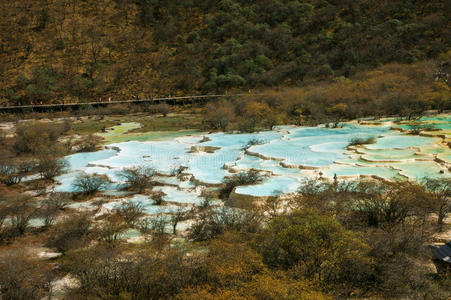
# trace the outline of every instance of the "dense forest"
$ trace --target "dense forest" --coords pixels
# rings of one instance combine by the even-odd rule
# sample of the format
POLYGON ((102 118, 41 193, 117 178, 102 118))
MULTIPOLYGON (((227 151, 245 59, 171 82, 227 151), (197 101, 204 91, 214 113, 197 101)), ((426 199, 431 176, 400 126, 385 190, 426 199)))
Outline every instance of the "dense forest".
POLYGON ((0 100, 11 102, 41 102, 82 101, 111 96, 115 99, 156 95, 206 93, 219 91, 259 89, 263 87, 304 85, 319 80, 332 80, 336 78, 348 78, 387 63, 408 64, 437 58, 447 52, 451 43, 450 21, 451 7, 447 1, 387 1, 356 0, 352 1, 316 0, 299 1, 275 0, 242 1, 238 0, 174 1, 144 0, 83 0, 23 0, 19 1, 0 1, 0 73, 2 80, 0 88, 0 100))

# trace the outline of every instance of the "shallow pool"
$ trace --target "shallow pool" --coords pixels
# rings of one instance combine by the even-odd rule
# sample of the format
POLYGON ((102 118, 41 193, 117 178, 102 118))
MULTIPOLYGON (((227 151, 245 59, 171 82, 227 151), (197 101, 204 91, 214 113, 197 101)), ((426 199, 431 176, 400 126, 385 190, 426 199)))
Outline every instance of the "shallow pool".
MULTIPOLYGON (((163 175, 155 179, 164 185, 154 189, 165 193, 165 201, 181 205, 199 205, 202 201, 194 183, 204 185, 217 185, 222 183, 225 177, 251 169, 260 170, 272 174, 262 184, 238 187, 236 193, 258 196, 268 196, 294 192, 304 179, 321 174, 327 178, 357 176, 361 175, 382 177, 387 179, 402 178, 420 179, 425 176, 449 176, 450 173, 445 166, 433 161, 435 156, 445 161, 450 161, 451 152, 439 138, 409 135, 396 131, 392 131, 386 126, 363 126, 356 124, 344 124, 343 128, 280 126, 271 131, 241 134, 232 134, 218 133, 192 136, 188 135, 175 137, 162 141, 134 141, 110 144, 106 150, 89 153, 74 154, 67 157, 71 165, 69 172, 55 179, 60 183, 54 190, 64 192, 74 192, 72 182, 79 173, 106 175, 113 183, 104 191, 113 195, 121 186, 121 179, 117 173, 124 168, 139 166, 151 167, 163 175), (376 143, 348 149, 351 139, 376 137, 376 143), (179 167, 183 167, 183 172, 195 179, 182 181, 174 177, 166 177, 179 167), (213 151, 191 151, 193 146, 211 146, 213 151)), ((139 198, 146 206, 149 213, 157 210, 148 198, 139 198)), ((171 210, 170 206, 160 207, 165 211, 171 210)))
POLYGON ((367 145, 367 149, 401 149, 415 147, 420 147, 430 145, 437 142, 439 139, 426 137, 409 135, 405 135, 393 134, 395 135, 390 135, 379 138, 375 144, 367 145))

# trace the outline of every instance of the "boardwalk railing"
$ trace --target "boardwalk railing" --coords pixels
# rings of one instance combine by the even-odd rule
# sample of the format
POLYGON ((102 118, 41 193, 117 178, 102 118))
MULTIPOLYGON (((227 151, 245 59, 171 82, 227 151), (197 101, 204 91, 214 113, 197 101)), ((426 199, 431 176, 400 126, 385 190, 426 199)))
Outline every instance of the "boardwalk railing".
POLYGON ((172 105, 199 103, 203 103, 216 98, 225 98, 239 96, 244 96, 257 95, 259 94, 243 93, 236 94, 224 94, 202 95, 180 96, 145 99, 123 100, 110 101, 106 100, 93 102, 67 103, 41 104, 20 105, 6 106, 0 106, 0 113, 14 112, 35 111, 39 112, 57 110, 65 110, 69 108, 74 109, 78 109, 84 106, 92 106, 94 107, 105 106, 113 104, 119 104, 150 103, 157 104, 166 103, 172 105))

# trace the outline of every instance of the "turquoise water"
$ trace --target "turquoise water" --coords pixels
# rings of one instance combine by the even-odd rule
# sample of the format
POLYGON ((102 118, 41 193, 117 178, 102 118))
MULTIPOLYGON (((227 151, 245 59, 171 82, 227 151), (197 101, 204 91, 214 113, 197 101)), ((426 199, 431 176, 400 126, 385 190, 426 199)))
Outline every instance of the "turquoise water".
POLYGON ((427 116, 420 118, 420 121, 431 121, 446 122, 450 122, 451 124, 451 115, 442 115, 438 116, 431 116, 433 117, 427 116))
POLYGON ((358 176, 362 175, 371 176, 377 176, 382 178, 393 179, 399 178, 398 172, 390 168, 386 167, 365 167, 355 166, 339 165, 335 165, 329 169, 323 170, 323 176, 330 179, 334 177, 335 175, 340 176, 358 176))
POLYGON ((217 147, 221 148, 213 153, 203 153, 199 154, 195 153, 191 154, 186 165, 188 168, 190 173, 199 181, 210 184, 220 184, 223 180, 225 176, 229 176, 231 175, 224 167, 225 164, 236 161, 240 156, 240 155, 251 140, 258 140, 265 143, 281 138, 282 133, 269 131, 267 132, 244 134, 226 134, 222 133, 207 135, 210 140, 198 145, 217 147))
POLYGON ((403 124, 396 127, 399 127, 408 130, 418 127, 424 127, 426 126, 431 127, 442 130, 451 130, 451 116, 447 115, 440 115, 442 116, 424 117, 421 118, 417 121, 412 122, 409 124, 403 124))
POLYGON ((368 151, 367 154, 363 155, 362 154, 362 158, 370 161, 380 162, 378 161, 396 161, 411 160, 419 157, 414 154, 418 151, 416 150, 407 149, 403 150, 387 150, 383 151, 371 152, 368 151))
POLYGON ((387 179, 408 177, 414 179, 419 179, 425 176, 442 177, 449 176, 450 172, 444 167, 433 161, 435 155, 444 160, 450 161, 451 150, 437 143, 441 139, 419 136, 408 135, 395 131, 390 131, 388 126, 362 126, 355 124, 344 124, 343 128, 279 126, 275 130, 257 133, 237 134, 218 133, 194 136, 189 135, 162 141, 134 141, 110 144, 107 149, 95 152, 74 154, 67 157, 71 166, 69 172, 56 178, 59 183, 55 190, 62 192, 73 192, 72 182, 79 173, 107 175, 112 184, 106 188, 105 194, 120 196, 117 192, 122 182, 117 173, 124 168, 138 166, 145 166, 153 168, 160 174, 170 175, 175 168, 184 167, 183 173, 192 175, 194 180, 181 181, 174 177, 160 176, 155 179, 163 185, 154 189, 166 193, 164 200, 172 204, 161 207, 154 207, 147 196, 132 199, 146 205, 147 212, 154 214, 159 208, 164 212, 168 212, 178 205, 199 205, 202 200, 193 182, 203 185, 216 185, 222 183, 226 176, 231 176, 235 173, 251 169, 260 170, 272 175, 262 183, 252 186, 243 186, 236 189, 236 193, 259 196, 268 196, 295 192, 302 180, 322 173, 323 177, 331 178, 336 174, 340 177, 365 175, 382 177, 387 179), (376 137, 376 143, 357 147, 358 152, 347 149, 350 141, 356 137, 361 138, 376 137), (210 146, 218 149, 211 153, 202 152, 190 153, 191 146, 210 146), (257 145, 250 146, 249 141, 259 140, 257 145), (424 153, 429 155, 417 155, 424 153))
POLYGON ((142 235, 139 230, 135 229, 127 229, 119 234, 119 239, 124 239, 124 240, 132 238, 137 238, 142 236, 142 235))
POLYGON ((283 194, 291 193, 295 192, 300 187, 301 183, 298 178, 277 176, 279 177, 273 177, 267 180, 263 183, 257 185, 241 186, 237 187, 235 191, 238 194, 250 195, 255 196, 277 196, 283 194))
POLYGON ((283 160, 284 163, 295 166, 318 167, 324 167, 332 164, 337 160, 345 158, 344 151, 353 138, 363 138, 376 137, 383 133, 388 132, 388 127, 365 127, 353 125, 352 127, 347 127, 340 129, 331 129, 315 127, 298 128, 292 129, 288 135, 282 138, 263 145, 252 146, 248 151, 260 154, 266 157, 283 160))
POLYGON ((124 203, 129 201, 133 203, 138 204, 143 207, 143 212, 147 214, 172 213, 173 213, 180 209, 186 210, 189 209, 185 207, 181 207, 174 205, 154 205, 152 200, 149 196, 137 194, 130 198, 120 201, 108 202, 102 206, 109 210, 113 210, 121 207, 124 203))
POLYGON ((65 174, 55 177, 55 179, 59 184, 54 188, 55 192, 74 192, 76 191, 74 187, 73 186, 76 176, 84 173, 81 171, 73 171, 73 172, 65 174))
POLYGON ((95 206, 93 204, 85 202, 77 202, 79 203, 74 203, 67 206, 67 208, 78 209, 89 209, 87 210, 95 209, 95 206))
POLYGON ((88 167, 88 164, 95 161, 111 158, 117 154, 117 151, 113 150, 109 149, 111 150, 101 150, 96 152, 92 152, 78 153, 71 155, 67 156, 66 159, 70 165, 70 168, 74 170, 81 170, 84 168, 88 167))
POLYGON ((187 156, 185 155, 187 151, 187 145, 173 141, 142 142, 133 141, 108 145, 121 150, 117 155, 102 160, 98 160, 94 162, 97 165, 107 166, 110 168, 123 168, 137 166, 141 166, 152 167, 158 172, 165 174, 169 174, 172 169, 187 162, 187 156))
POLYGON ((120 135, 134 129, 140 128, 141 124, 137 122, 130 122, 126 123, 121 123, 120 125, 116 125, 106 129, 104 133, 100 133, 97 135, 104 137, 109 137, 113 136, 120 135))
MULTIPOLYGON (((434 128, 442 130, 451 130, 451 123, 431 123, 426 125, 429 126, 427 127, 431 126, 434 128)), ((417 125, 404 125, 396 126, 406 130, 410 130, 418 127, 419 126, 421 128, 427 126, 424 124, 421 124, 417 125)))
POLYGON ((155 176, 154 180, 157 182, 167 185, 170 185, 179 186, 182 182, 174 176, 169 177, 159 176, 155 176))
POLYGON ((446 163, 451 163, 451 153, 441 153, 443 154, 438 154, 437 157, 442 160, 448 162, 446 163))
POLYGON ((443 168, 438 164, 432 161, 424 161, 426 162, 420 161, 422 162, 416 162, 402 163, 394 165, 395 168, 399 168, 401 170, 400 173, 414 179, 419 180, 426 178, 447 178, 451 177, 451 173, 443 168), (445 173, 443 174, 439 173, 442 169, 445 173))
POLYGON ((401 148, 399 149, 414 147, 419 147, 426 146, 438 141, 438 139, 426 137, 419 136, 399 135, 390 135, 379 138, 375 144, 367 145, 367 149, 386 149, 401 148))
POLYGON ((155 187, 154 190, 156 191, 160 191, 166 194, 163 198, 165 201, 173 203, 182 204, 193 204, 200 205, 203 200, 199 195, 198 193, 191 191, 179 189, 180 188, 169 186, 162 186, 160 187, 155 187))
POLYGON ((263 159, 256 156, 242 154, 240 158, 236 162, 226 164, 231 168, 238 171, 245 171, 251 169, 266 171, 270 172, 275 175, 280 175, 299 174, 301 170, 294 168, 286 168, 281 166, 280 161, 263 159))

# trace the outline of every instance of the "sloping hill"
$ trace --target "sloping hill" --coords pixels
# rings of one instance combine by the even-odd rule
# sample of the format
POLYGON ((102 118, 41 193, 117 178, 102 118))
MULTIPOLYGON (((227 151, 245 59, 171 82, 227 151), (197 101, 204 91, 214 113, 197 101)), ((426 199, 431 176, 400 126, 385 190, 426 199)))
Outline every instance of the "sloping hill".
POLYGON ((12 0, 0 2, 0 75, 2 79, 0 97, 12 101, 74 101, 111 96, 118 98, 137 96, 208 92, 269 86, 292 85, 341 76, 351 76, 357 72, 390 62, 410 63, 436 57, 447 50, 451 44, 450 20, 451 8, 445 1, 357 0, 336 1, 314 0, 301 1, 273 0, 241 1, 236 0, 173 1, 145 0, 129 1, 125 0, 12 0))

